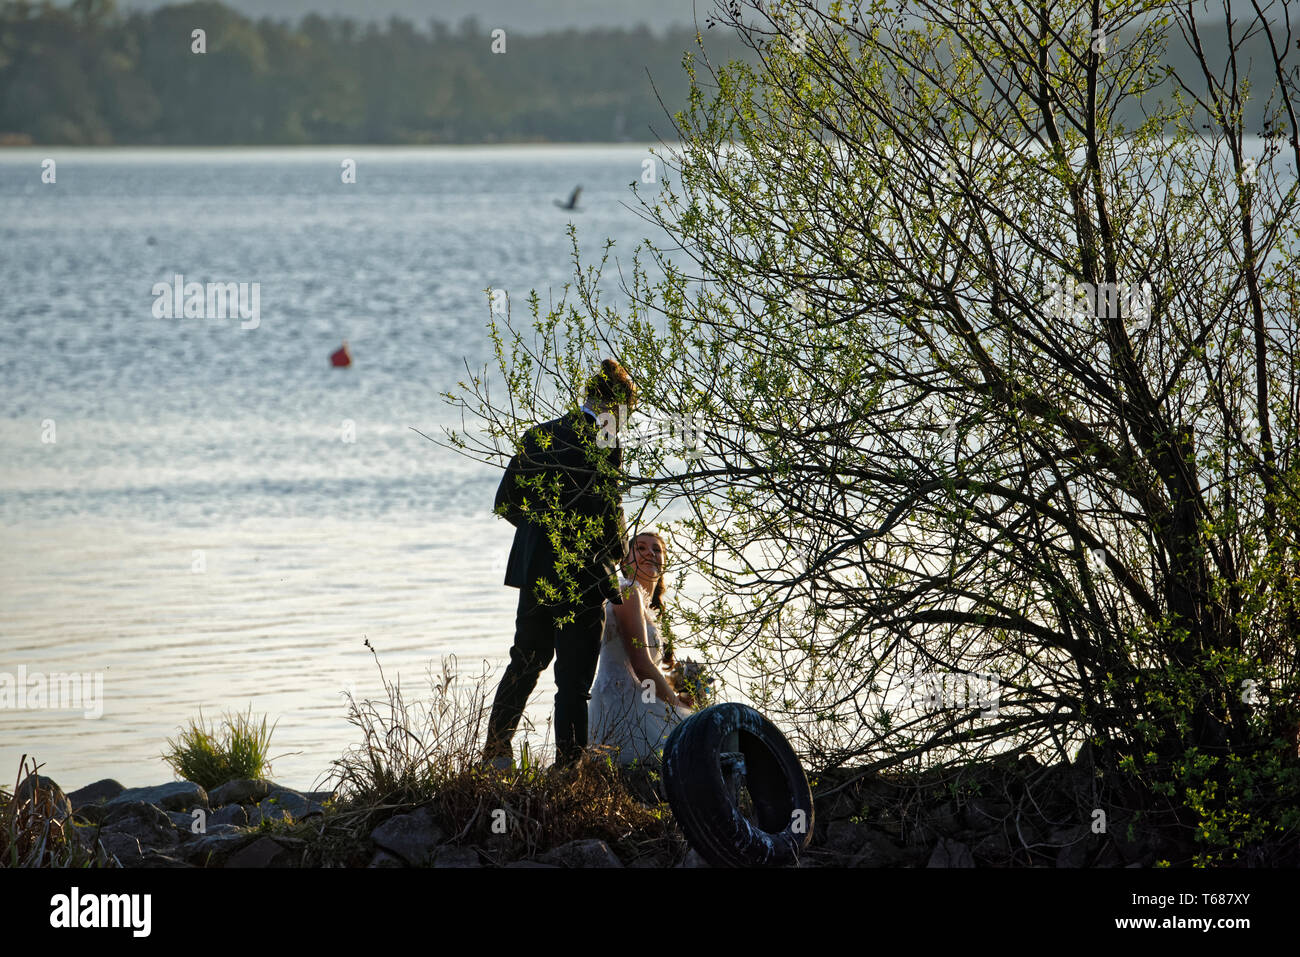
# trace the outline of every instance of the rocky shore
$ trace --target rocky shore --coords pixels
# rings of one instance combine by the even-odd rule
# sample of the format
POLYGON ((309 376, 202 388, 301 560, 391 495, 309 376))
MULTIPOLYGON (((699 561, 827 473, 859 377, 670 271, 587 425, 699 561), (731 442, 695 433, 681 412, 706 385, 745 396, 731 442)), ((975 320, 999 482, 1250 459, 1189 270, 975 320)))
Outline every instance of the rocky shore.
MULTIPOLYGON (((453 830, 435 803, 372 808, 343 807, 330 792, 301 792, 263 780, 233 780, 209 792, 189 781, 129 789, 110 779, 64 794, 50 778, 40 778, 41 787, 52 789, 59 820, 88 851, 101 853, 101 864, 126 867, 538 867, 707 867, 671 824, 657 832, 611 842, 593 837, 526 852, 505 833, 472 841, 469 824, 453 830)), ((1170 829, 1144 825, 1139 816, 1115 808, 1095 807, 1098 781, 1084 753, 1074 762, 1042 767, 1031 758, 977 766, 959 773, 906 776, 840 771, 814 779, 815 811, 813 838, 800 866, 843 867, 1152 867, 1164 861, 1184 865, 1194 848, 1169 837, 1170 829)), ((1245 849, 1243 864, 1296 865, 1296 848, 1245 849)), ((21 801, 31 782, 26 781, 16 797, 21 801)))

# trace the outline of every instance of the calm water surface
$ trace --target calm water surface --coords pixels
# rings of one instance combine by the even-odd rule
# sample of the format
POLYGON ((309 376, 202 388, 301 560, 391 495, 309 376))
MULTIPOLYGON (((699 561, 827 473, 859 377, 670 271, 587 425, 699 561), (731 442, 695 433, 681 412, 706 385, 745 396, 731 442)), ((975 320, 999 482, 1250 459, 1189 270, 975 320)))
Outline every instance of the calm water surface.
MULTIPOLYGON (((518 592, 500 585, 512 529, 489 513, 499 471, 452 454, 418 436, 460 423, 438 395, 490 358, 485 287, 505 288, 522 319, 529 289, 558 297, 573 273, 566 223, 575 222, 585 262, 595 260, 607 236, 625 261, 649 227, 628 207, 648 148, 594 146, 366 151, 357 149, 172 151, 22 150, 0 152, 0 398, 0 672, 91 672, 103 674, 103 715, 94 721, 72 711, 0 709, 0 781, 14 778, 22 753, 34 754, 67 789, 110 775, 130 787, 172 778, 159 756, 166 740, 193 717, 249 708, 278 722, 272 744, 275 778, 306 789, 359 735, 346 721, 345 688, 372 697, 382 688, 367 637, 390 680, 399 675, 407 691, 427 692, 426 668, 454 652, 465 674, 505 664, 518 592), (153 285, 180 273, 188 280, 260 283, 260 321, 155 318, 153 285), (327 357, 346 338, 356 361, 351 369, 331 369, 327 357), (554 207, 578 183, 583 185, 580 213, 554 207), (57 162, 55 185, 41 184, 40 163, 48 155, 57 162), (342 159, 357 160, 357 184, 341 183, 342 159)), ((541 743, 554 687, 548 672, 529 710, 541 743)))

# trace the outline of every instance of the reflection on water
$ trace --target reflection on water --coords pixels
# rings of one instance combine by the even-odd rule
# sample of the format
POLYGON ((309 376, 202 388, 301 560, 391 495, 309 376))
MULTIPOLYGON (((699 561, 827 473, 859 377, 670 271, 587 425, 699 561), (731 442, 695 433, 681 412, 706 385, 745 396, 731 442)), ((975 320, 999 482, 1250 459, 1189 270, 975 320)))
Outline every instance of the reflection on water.
MULTIPOLYGON (((379 673, 363 638, 375 645, 388 678, 423 693, 426 667, 455 652, 466 675, 505 664, 518 592, 501 584, 512 528, 489 514, 499 472, 447 452, 417 435, 460 423, 438 396, 491 357, 485 333, 488 287, 506 289, 517 314, 532 288, 556 298, 573 275, 566 223, 576 223, 585 260, 597 255, 607 236, 628 256, 647 227, 624 203, 648 153, 644 147, 421 150, 181 151, 12 150, 0 152, 0 280, 5 290, 0 377, 0 672, 102 672, 104 716, 89 721, 72 711, 0 709, 0 778, 16 774, 21 753, 34 754, 67 789, 110 775, 130 787, 171 779, 158 753, 188 719, 248 708, 278 722, 272 742, 275 778, 306 789, 356 739, 341 692, 380 695, 379 673), (260 323, 242 330, 239 319, 155 318, 152 288, 178 274, 199 282, 259 283, 260 323), (327 357, 346 338, 356 361, 350 369, 331 369, 327 357), (572 214, 551 205, 581 182, 583 210, 572 214), (50 153, 59 163, 55 186, 40 185, 40 161, 50 153), (344 156, 358 160, 356 185, 340 183, 344 156)), ((548 672, 528 713, 544 734, 554 684, 548 672)))

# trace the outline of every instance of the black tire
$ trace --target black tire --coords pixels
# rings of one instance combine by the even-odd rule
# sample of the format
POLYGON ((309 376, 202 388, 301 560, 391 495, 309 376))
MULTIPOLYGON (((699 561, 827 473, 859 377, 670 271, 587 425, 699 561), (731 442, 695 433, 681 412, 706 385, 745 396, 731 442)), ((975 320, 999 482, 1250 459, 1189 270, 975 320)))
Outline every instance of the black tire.
POLYGON ((791 746, 777 728, 753 708, 733 702, 710 706, 690 716, 673 729, 665 744, 663 778, 668 801, 689 843, 711 865, 719 867, 781 866, 795 864, 812 837, 813 805, 807 778, 791 746), (745 782, 758 824, 747 819, 731 798, 722 767, 724 746, 732 734, 746 765, 745 782))

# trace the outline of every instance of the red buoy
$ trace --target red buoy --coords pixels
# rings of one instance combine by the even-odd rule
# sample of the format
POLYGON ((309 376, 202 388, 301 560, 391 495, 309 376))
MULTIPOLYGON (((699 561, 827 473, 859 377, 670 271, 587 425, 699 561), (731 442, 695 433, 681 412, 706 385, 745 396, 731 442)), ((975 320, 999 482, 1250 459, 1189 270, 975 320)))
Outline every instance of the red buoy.
POLYGON ((352 359, 348 345, 346 340, 344 340, 342 346, 332 354, 330 358, 331 362, 334 367, 345 367, 350 366, 352 359))

